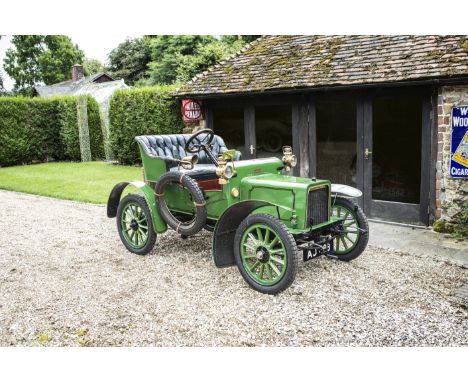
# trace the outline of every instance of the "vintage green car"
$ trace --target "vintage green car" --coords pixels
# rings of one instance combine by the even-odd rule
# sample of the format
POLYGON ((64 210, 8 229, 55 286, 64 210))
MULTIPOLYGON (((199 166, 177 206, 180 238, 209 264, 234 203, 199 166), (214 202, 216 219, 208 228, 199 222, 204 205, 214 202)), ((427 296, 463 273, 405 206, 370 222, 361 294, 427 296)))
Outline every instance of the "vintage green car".
POLYGON ((144 181, 123 182, 116 185, 110 194, 107 207, 107 217, 117 217, 117 227, 121 240, 129 251, 142 255, 149 253, 155 244, 157 233, 164 233, 170 226, 185 239, 203 229, 213 231, 212 250, 214 262, 217 267, 237 266, 242 276, 253 289, 264 293, 275 294, 288 288, 294 280, 298 269, 298 250, 302 251, 304 261, 322 255, 349 262, 359 256, 367 246, 369 233, 367 219, 361 209, 352 199, 361 196, 360 191, 344 185, 333 185, 327 180, 312 179, 293 176, 292 170, 296 163, 291 147, 283 147, 283 159, 271 158, 240 160, 240 153, 233 150, 228 150, 222 139, 206 128, 193 134, 151 135, 137 137, 143 165, 144 181), (129 194, 122 198, 122 192, 130 184, 139 190, 138 194, 129 194))

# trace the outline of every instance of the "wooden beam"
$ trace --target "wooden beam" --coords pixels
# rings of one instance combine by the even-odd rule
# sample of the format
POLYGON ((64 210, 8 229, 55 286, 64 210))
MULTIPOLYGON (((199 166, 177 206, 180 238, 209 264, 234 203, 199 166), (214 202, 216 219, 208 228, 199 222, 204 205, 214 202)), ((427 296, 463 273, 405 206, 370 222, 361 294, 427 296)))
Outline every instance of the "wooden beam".
POLYGON ((430 150, 430 153, 427 166, 429 167, 429 179, 428 216, 427 225, 431 225, 435 221, 436 205, 436 176, 437 168, 436 168, 438 152, 438 109, 437 111, 438 103, 438 87, 434 86, 431 90, 431 94, 430 99, 431 105, 429 126, 430 130, 430 141, 428 145, 430 150))
MULTIPOLYGON (((365 189, 364 184, 365 184, 364 169, 364 137, 365 133, 364 126, 364 109, 363 96, 356 97, 356 155, 356 187, 364 193, 365 189)), ((364 198, 360 197, 358 201, 359 205, 363 208, 364 198)))
POLYGON ((256 146, 255 123, 255 109, 252 104, 244 105, 244 125, 245 147, 246 159, 256 158, 256 146))
POLYGON ((368 97, 364 97, 362 100, 363 117, 363 128, 364 132, 363 139, 363 143, 361 155, 357 152, 357 157, 361 156, 363 163, 363 201, 364 213, 371 213, 372 187, 372 178, 373 148, 373 104, 372 99, 368 97), (366 160, 366 149, 369 153, 366 160))
POLYGON ((426 225, 429 223, 429 205, 430 183, 430 170, 431 144, 430 146, 431 138, 431 113, 432 109, 431 104, 431 98, 429 94, 428 96, 422 98, 422 105, 421 110, 422 114, 421 133, 421 148, 420 193, 420 221, 426 225))
POLYGON ((294 170, 294 175, 304 177, 309 177, 309 156, 308 149, 309 151, 308 121, 308 106, 306 100, 300 99, 292 104, 292 128, 293 148, 293 152, 296 156, 298 160, 298 164, 294 170))
POLYGON ((316 109, 315 98, 311 97, 308 104, 308 143, 309 151, 308 149, 309 169, 309 177, 317 177, 317 128, 316 113, 316 109))

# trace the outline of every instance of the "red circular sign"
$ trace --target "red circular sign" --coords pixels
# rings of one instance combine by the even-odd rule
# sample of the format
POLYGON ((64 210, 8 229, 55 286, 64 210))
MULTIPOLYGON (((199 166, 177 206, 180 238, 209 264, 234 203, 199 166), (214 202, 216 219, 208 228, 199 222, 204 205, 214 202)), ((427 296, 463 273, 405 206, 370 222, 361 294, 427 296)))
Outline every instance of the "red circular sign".
POLYGON ((202 109, 201 105, 198 101, 194 100, 183 100, 182 103, 182 111, 183 119, 188 122, 199 121, 202 117, 202 109))

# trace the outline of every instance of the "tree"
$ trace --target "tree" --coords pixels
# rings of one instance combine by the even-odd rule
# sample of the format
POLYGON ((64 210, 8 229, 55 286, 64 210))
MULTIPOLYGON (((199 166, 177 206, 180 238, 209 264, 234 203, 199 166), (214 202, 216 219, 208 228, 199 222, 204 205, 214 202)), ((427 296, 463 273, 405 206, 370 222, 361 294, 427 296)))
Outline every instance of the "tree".
POLYGON ((72 65, 83 62, 84 57, 84 53, 73 43, 69 37, 61 35, 22 35, 18 36, 13 36, 12 41, 13 47, 7 50, 4 62, 4 69, 15 82, 14 91, 25 94, 30 94, 32 87, 39 83, 43 83, 47 85, 64 81, 70 79, 70 72, 72 65))
POLYGON ((230 55, 238 51, 248 42, 255 40, 258 36, 227 35, 218 37, 198 35, 192 36, 155 36, 151 41, 151 62, 148 64, 149 68, 149 79, 139 83, 144 85, 159 84, 170 84, 176 82, 185 82, 189 80, 197 74, 204 71, 230 55))
POLYGON ((104 64, 102 64, 99 60, 90 58, 91 59, 85 58, 83 62, 83 65, 84 75, 87 76, 93 75, 98 73, 105 72, 107 69, 104 64))
POLYGON ((3 78, 3 74, 1 70, 0 71, 0 96, 1 96, 6 93, 6 91, 4 87, 3 78))
POLYGON ((196 54, 199 46, 205 45, 216 41, 215 37, 204 35, 162 35, 151 38, 151 61, 149 65, 149 71, 150 81, 156 84, 170 84, 175 82, 177 78, 177 69, 182 62, 181 56, 192 56, 196 54))
POLYGON ((137 81, 141 79, 146 75, 147 65, 150 61, 151 57, 151 50, 148 37, 141 37, 143 38, 128 39, 112 50, 108 56, 110 66, 109 67, 110 73, 117 78, 123 78, 127 84, 132 85, 137 81))
MULTIPOLYGON (((0 69, 0 96, 4 95, 6 92, 5 88, 4 87, 3 73, 0 69)), ((0 37, 0 41, 2 37, 2 35, 1 34, 0 37)))
POLYGON ((225 42, 227 44, 233 44, 237 41, 241 41, 244 43, 248 43, 252 42, 260 37, 260 35, 224 35, 222 36, 221 37, 221 41, 225 42))
POLYGON ((187 82, 197 74, 206 70, 228 56, 240 50, 245 43, 240 39, 234 39, 231 44, 221 40, 216 40, 205 45, 201 44, 197 46, 193 55, 183 55, 179 53, 176 56, 178 64, 176 71, 176 82, 187 82))

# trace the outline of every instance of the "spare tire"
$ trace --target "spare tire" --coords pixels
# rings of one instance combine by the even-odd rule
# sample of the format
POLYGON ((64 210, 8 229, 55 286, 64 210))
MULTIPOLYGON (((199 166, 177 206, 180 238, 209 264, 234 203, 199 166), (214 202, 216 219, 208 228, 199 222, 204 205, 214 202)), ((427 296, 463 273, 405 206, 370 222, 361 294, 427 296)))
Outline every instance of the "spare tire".
POLYGON ((189 176, 179 171, 170 171, 160 177, 155 187, 156 204, 159 212, 164 221, 173 229, 180 234, 189 236, 198 233, 205 226, 207 217, 206 202, 202 192, 195 180, 189 176), (195 208, 195 214, 193 219, 186 221, 182 221, 175 217, 169 209, 164 197, 164 193, 167 185, 174 184, 179 184, 183 187, 188 189, 193 201, 195 208))

